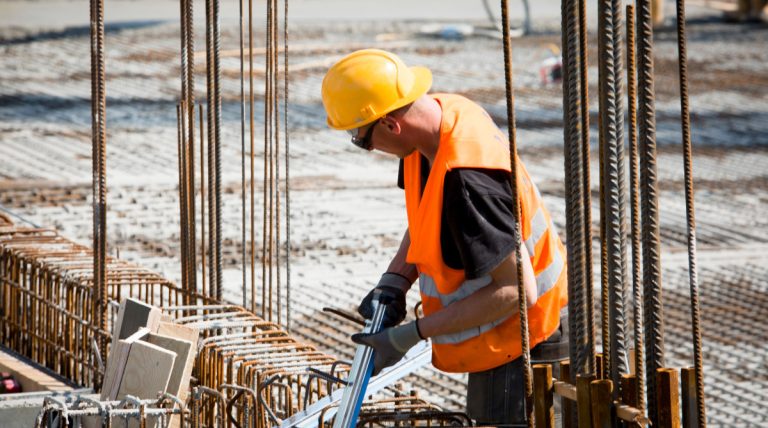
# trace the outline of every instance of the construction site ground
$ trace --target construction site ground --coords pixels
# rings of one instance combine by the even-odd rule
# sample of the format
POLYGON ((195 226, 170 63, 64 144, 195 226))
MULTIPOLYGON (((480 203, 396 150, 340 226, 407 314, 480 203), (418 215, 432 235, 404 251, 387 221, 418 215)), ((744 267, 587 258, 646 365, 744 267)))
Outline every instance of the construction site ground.
MULTIPOLYGON (((409 64, 427 65, 434 74, 433 92, 456 92, 481 103, 502 128, 506 122, 502 42, 488 32, 454 40, 456 25, 427 36, 427 24, 470 24, 486 28, 481 2, 452 18, 433 1, 434 15, 423 5, 413 17, 405 9, 376 16, 359 3, 334 0, 333 7, 359 8, 359 16, 346 9, 343 19, 331 20, 331 13, 312 1, 291 3, 298 18, 290 24, 290 75, 288 118, 290 137, 290 188, 281 190, 281 199, 290 198, 290 277, 282 267, 279 288, 285 302, 290 281, 290 309, 284 304, 279 320, 297 337, 327 352, 351 359, 354 349, 348 338, 358 326, 320 310, 326 305, 352 311, 385 269, 406 227, 403 192, 396 187, 397 160, 381 154, 364 152, 349 144, 347 133, 328 130, 320 98, 320 85, 325 69, 346 52, 363 47, 381 47, 398 53, 409 64)), ((716 11, 690 6, 688 30, 698 247, 708 418, 712 426, 768 426, 768 104, 768 27, 763 24, 725 24, 716 11)), ((92 197, 89 46, 86 3, 54 2, 64 13, 61 25, 52 16, 27 25, 4 18, 0 30, 0 208, 16 215, 17 221, 56 228, 65 236, 89 246, 92 241, 92 197)), ((152 269, 176 281, 180 280, 176 103, 180 95, 178 3, 160 1, 159 18, 148 7, 142 20, 130 2, 115 2, 116 7, 131 11, 125 19, 108 19, 106 29, 107 90, 108 252, 152 269)), ((657 29, 655 38, 656 98, 666 366, 692 366, 684 190, 675 35, 669 8, 667 26, 657 29)), ((548 46, 560 44, 559 3, 547 0, 534 8, 534 34, 513 41, 515 102, 519 151, 564 237, 562 93, 560 84, 543 84, 540 74, 541 63, 552 55, 548 46)), ((240 101, 239 59, 236 55, 222 58, 223 116, 222 138, 224 290, 227 301, 243 303, 240 101)), ((256 300, 261 303, 262 182, 263 172, 264 55, 254 57, 255 176, 256 300)), ((406 386, 447 409, 464 410, 465 376, 424 369, 409 377, 406 386)), ((239 49, 236 4, 230 4, 222 24, 222 51, 239 49)), ((598 163, 592 156, 593 234, 598 236, 598 163)), ((254 44, 264 46, 264 2, 256 2, 254 44)), ((590 93, 597 94, 596 42, 590 34, 590 93)), ((197 100, 205 100, 204 54, 198 57, 197 100)), ((597 150, 597 117, 591 115, 592 154, 597 150)), ((197 25, 196 49, 204 53, 204 25, 197 25)), ((417 292, 410 293, 409 307, 417 303, 417 292)), ((598 99, 592 95, 590 108, 596 112, 598 99)), ((250 267, 244 279, 250 291, 250 267)), ((287 176, 282 157, 280 177, 287 176)))

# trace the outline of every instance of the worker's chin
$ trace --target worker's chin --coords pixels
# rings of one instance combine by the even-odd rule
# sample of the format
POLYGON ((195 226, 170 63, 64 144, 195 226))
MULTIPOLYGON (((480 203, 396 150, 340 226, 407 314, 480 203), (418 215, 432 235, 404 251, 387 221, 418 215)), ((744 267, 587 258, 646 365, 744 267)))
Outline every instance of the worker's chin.
POLYGON ((414 148, 409 151, 405 152, 402 152, 395 154, 399 159, 403 159, 407 157, 417 150, 414 148))

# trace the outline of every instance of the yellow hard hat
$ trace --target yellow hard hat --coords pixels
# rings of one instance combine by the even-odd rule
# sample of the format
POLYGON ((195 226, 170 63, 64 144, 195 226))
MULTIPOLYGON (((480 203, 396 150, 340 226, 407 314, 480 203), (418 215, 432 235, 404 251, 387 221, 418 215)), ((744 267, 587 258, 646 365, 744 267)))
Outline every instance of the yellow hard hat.
POLYGON ((322 84, 322 99, 327 115, 327 122, 330 127, 339 130, 347 130, 361 127, 395 110, 413 102, 428 91, 432 82, 432 76, 430 70, 424 67, 407 67, 399 57, 389 52, 376 49, 366 49, 351 53, 332 66, 327 73, 322 84))

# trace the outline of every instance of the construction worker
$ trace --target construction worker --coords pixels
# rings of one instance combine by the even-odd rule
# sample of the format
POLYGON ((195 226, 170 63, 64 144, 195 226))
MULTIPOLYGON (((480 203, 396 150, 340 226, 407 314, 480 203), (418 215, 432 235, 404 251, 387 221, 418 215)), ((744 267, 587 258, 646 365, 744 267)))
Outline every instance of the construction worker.
MULTIPOLYGON (((427 94, 432 82, 431 72, 425 67, 407 67, 398 56, 385 51, 369 49, 351 53, 330 68, 322 83, 322 97, 329 127, 350 132, 354 144, 366 150, 377 150, 400 157, 399 186, 405 190, 408 226, 397 252, 376 287, 362 301, 358 310, 365 318, 371 318, 373 293, 377 289, 388 302, 383 331, 371 335, 355 334, 352 340, 375 348, 374 374, 400 360, 413 345, 431 337, 434 367, 447 372, 468 372, 467 413, 480 424, 508 426, 524 422, 523 376, 515 250, 520 241, 516 235, 515 218, 511 208, 510 157, 507 139, 481 107, 462 96, 447 94, 427 94), (401 325, 406 315, 405 295, 418 277, 424 317, 401 325)), ((554 361, 567 357, 567 331, 560 324, 561 311, 567 303, 565 252, 539 194, 522 163, 518 160, 523 270, 533 360, 554 361)))

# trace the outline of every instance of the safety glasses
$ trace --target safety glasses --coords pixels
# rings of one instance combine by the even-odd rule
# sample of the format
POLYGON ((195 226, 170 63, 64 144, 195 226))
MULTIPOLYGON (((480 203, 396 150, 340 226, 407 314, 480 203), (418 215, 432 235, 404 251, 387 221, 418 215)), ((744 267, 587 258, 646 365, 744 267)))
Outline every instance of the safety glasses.
POLYGON ((365 150, 370 151, 373 149, 372 138, 373 131, 378 121, 377 119, 368 129, 365 134, 362 138, 358 137, 359 128, 355 128, 347 131, 352 137, 351 142, 358 147, 365 150))

